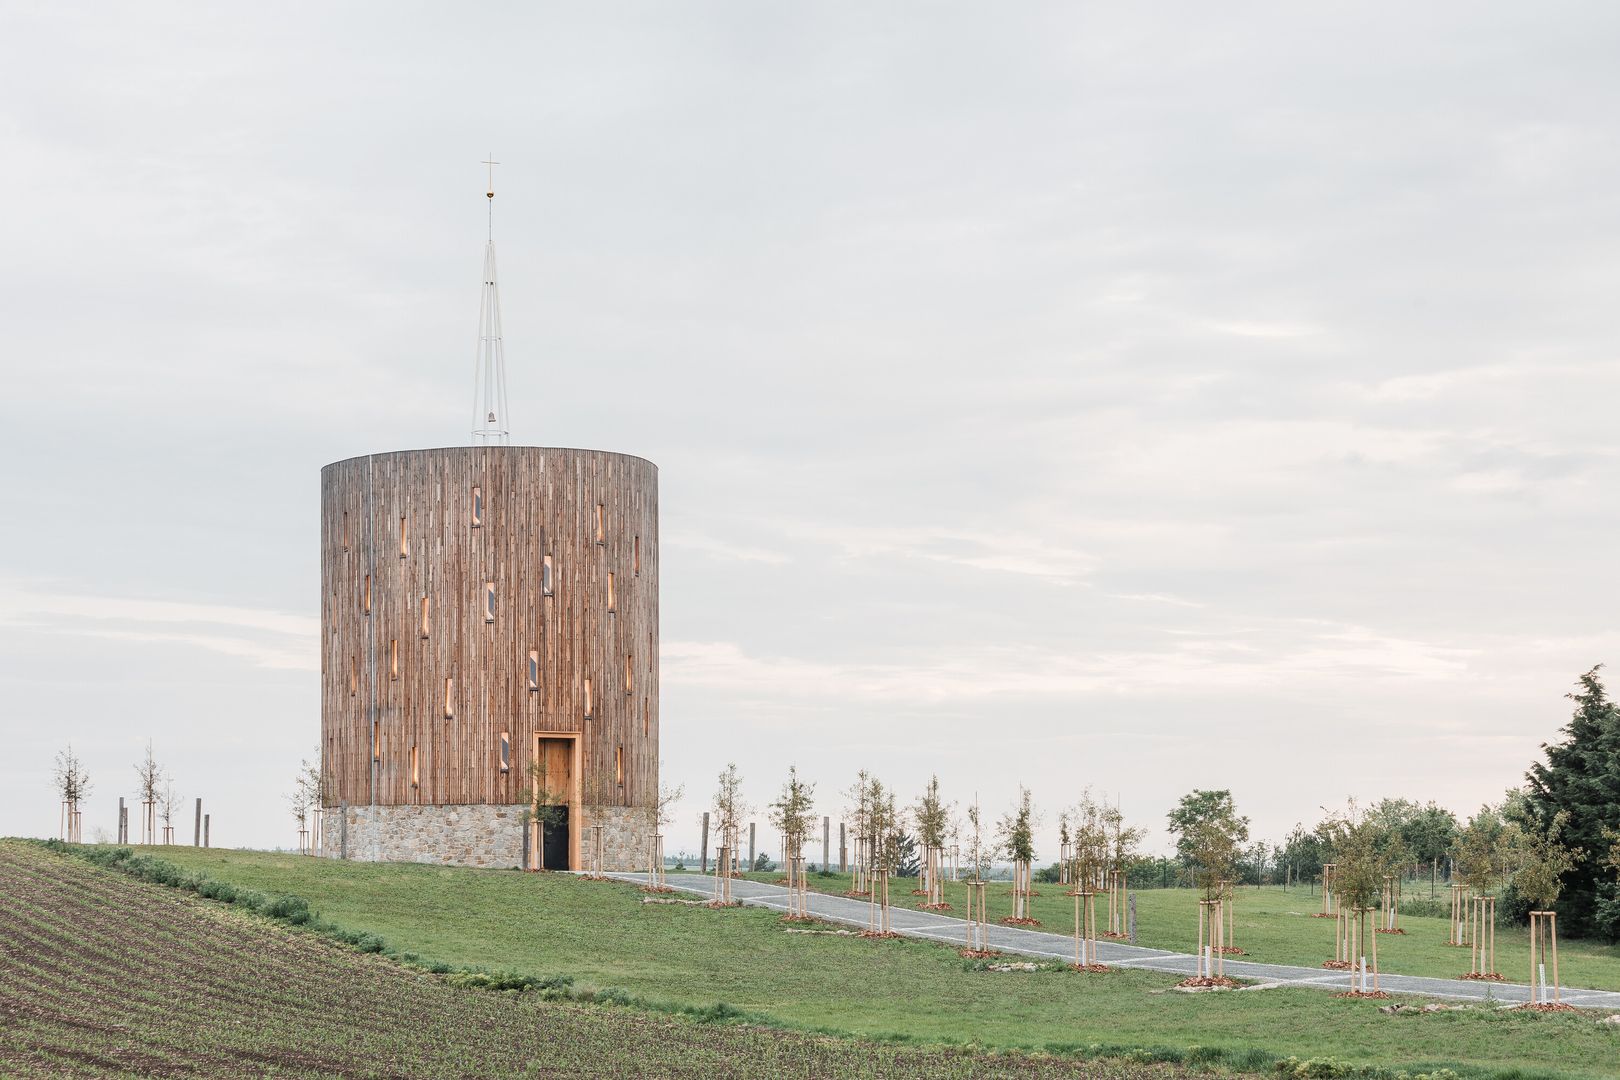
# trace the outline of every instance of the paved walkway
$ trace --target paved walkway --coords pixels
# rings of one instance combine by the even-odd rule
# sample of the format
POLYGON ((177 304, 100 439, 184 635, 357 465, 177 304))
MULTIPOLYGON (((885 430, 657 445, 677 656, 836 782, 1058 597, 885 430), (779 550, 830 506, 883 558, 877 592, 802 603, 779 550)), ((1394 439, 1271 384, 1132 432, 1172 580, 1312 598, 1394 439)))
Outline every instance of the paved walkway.
MULTIPOLYGON (((1380 988, 1393 993, 1464 1000, 1514 1003, 1529 1001, 1528 985, 1398 975, 1380 973, 1380 988)), ((1228 958, 1223 968, 1233 978, 1338 991, 1350 989, 1350 972, 1252 962, 1228 958)), ((993 924, 988 929, 990 945, 1001 951, 1043 958, 1073 961, 1073 936, 993 924)), ((1196 974, 1195 956, 1109 941, 1098 941, 1098 957, 1110 966, 1139 968, 1187 976, 1196 974)), ((891 928, 902 935, 966 945, 966 921, 937 913, 891 906, 891 928)), ((810 913, 828 921, 864 928, 868 923, 868 901, 814 892, 807 894, 810 913)), ((748 880, 733 880, 732 897, 746 904, 787 912, 791 905, 786 888, 748 880)), ((1620 992, 1563 988, 1562 1001, 1576 1007, 1620 1010, 1620 992)), ((680 873, 666 875, 666 884, 677 889, 706 897, 713 895, 714 877, 680 873)), ((627 881, 643 883, 647 875, 624 873, 611 875, 627 881)))

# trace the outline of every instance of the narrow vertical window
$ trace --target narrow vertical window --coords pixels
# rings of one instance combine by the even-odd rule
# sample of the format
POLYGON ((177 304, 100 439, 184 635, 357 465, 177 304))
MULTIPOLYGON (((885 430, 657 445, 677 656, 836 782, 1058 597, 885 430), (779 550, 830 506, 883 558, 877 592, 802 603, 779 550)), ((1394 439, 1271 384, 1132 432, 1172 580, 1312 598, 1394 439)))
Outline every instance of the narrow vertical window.
POLYGON ((538 691, 540 687, 540 668, 539 653, 537 649, 530 649, 528 656, 528 690, 533 691, 538 691))
POLYGON ((364 579, 363 600, 363 613, 367 615, 371 614, 372 600, 372 592, 371 575, 367 574, 364 579))
POLYGON ((390 641, 390 680, 398 680, 399 676, 399 656, 398 641, 397 638, 390 641))
POLYGON ((485 586, 485 623, 491 623, 495 622, 495 581, 486 581, 485 586))
POLYGON ((509 732, 503 730, 500 734, 499 749, 499 769, 503 774, 511 771, 511 745, 509 732))
POLYGON ((427 639, 430 634, 431 625, 430 618, 430 597, 424 596, 421 601, 420 606, 420 634, 423 639, 427 639))
POLYGON ((643 730, 644 738, 650 737, 650 702, 644 699, 643 720, 643 730))
POLYGON ((633 576, 639 576, 641 565, 640 539, 638 534, 633 540, 633 576))
POLYGON ((599 544, 605 544, 605 513, 603 504, 598 503, 595 507, 595 541, 599 544))
POLYGON ((420 770, 419 749, 414 743, 410 749, 410 759, 411 785, 415 787, 419 786, 420 780, 420 770))
POLYGON ((380 722, 374 719, 372 725, 372 752, 373 760, 377 762, 381 762, 382 756, 382 740, 380 722))
POLYGON ((400 520, 399 541, 399 548, 400 558, 407 558, 409 550, 408 546, 407 519, 402 516, 400 520))
POLYGON ((543 555, 542 572, 542 596, 550 596, 554 595, 553 568, 553 560, 551 554, 543 555))
POLYGON ((351 696, 356 696, 358 688, 358 661, 357 656, 351 656, 351 696))
POLYGON ((607 610, 611 615, 616 609, 615 575, 611 572, 607 574, 607 610))
POLYGON ((483 513, 483 499, 481 486, 474 486, 472 490, 472 527, 476 528, 481 526, 483 513))
POLYGON ((624 782, 624 750, 622 744, 615 749, 615 764, 616 782, 619 786, 623 786, 624 782))
POLYGON ((444 685, 444 717, 449 719, 454 717, 454 685, 452 677, 446 677, 444 685))
POLYGON ((584 691, 585 707, 584 712, 585 718, 589 719, 593 716, 592 701, 592 687, 591 680, 588 678, 584 680, 584 691))
POLYGON ((347 511, 344 511, 342 517, 342 550, 346 552, 350 549, 350 538, 349 515, 347 511))
POLYGON ((633 656, 627 653, 625 663, 624 673, 625 691, 627 695, 633 693, 633 656))

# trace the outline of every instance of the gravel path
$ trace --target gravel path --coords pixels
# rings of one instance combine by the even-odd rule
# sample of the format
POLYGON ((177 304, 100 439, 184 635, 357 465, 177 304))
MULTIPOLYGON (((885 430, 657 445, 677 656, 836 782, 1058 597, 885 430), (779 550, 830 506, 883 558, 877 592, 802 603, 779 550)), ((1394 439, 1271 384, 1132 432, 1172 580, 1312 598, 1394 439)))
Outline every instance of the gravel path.
MULTIPOLYGON (((1395 993, 1463 1000, 1520 1003, 1529 1001, 1528 985, 1397 975, 1380 973, 1379 988, 1395 993)), ((1320 969, 1226 959, 1225 974, 1240 979, 1340 991, 1350 989, 1350 973, 1320 969)), ((993 924, 988 929, 990 944, 998 950, 1043 958, 1073 960, 1073 936, 993 924)), ((1098 941, 1098 957, 1110 966, 1139 968, 1189 976, 1196 972, 1195 956, 1109 941, 1098 941)), ((909 936, 966 945, 966 921, 937 913, 891 906, 891 925, 896 932, 909 936)), ((812 892, 808 894, 810 912, 821 919, 864 928, 868 923, 868 903, 863 900, 812 892)), ((747 904, 786 912, 791 905, 786 888, 748 880, 735 880, 732 885, 733 898, 747 904)), ((1563 988, 1562 1001, 1576 1007, 1620 1010, 1620 992, 1563 988)), ((691 874, 666 875, 667 885, 689 893, 712 896, 714 877, 691 874)), ((623 873, 611 875, 630 882, 644 882, 646 874, 623 873)))

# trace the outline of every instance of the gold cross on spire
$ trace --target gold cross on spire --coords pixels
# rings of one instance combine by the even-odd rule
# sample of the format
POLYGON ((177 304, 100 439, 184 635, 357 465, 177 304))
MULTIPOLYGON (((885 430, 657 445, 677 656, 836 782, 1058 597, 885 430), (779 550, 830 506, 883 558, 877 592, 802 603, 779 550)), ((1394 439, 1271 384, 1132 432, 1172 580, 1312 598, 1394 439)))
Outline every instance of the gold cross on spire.
POLYGON ((491 153, 490 159, 482 162, 488 166, 488 189, 487 194, 488 198, 493 199, 494 195, 493 186, 493 167, 501 163, 493 160, 493 153, 491 153))

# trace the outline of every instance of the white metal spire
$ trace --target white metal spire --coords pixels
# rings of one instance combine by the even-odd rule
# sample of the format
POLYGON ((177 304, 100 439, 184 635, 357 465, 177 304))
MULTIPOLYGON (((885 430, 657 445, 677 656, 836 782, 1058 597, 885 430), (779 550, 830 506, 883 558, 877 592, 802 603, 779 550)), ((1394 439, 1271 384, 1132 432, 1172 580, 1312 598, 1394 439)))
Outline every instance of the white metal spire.
POLYGON ((479 339, 475 363, 475 412, 472 433, 474 445, 491 443, 503 445, 509 442, 506 382, 493 232, 493 167, 498 164, 491 155, 484 163, 488 168, 488 237, 486 246, 480 315, 479 339))

